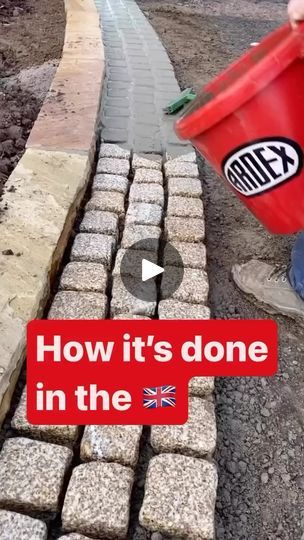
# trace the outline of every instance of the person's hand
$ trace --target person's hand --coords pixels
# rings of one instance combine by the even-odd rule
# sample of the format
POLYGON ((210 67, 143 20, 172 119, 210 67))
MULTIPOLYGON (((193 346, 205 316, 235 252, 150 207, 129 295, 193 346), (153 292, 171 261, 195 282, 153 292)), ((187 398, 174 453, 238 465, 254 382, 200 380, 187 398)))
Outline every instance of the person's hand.
POLYGON ((297 27, 298 23, 304 20, 304 0, 289 0, 288 9, 288 14, 292 27, 295 28, 297 27))

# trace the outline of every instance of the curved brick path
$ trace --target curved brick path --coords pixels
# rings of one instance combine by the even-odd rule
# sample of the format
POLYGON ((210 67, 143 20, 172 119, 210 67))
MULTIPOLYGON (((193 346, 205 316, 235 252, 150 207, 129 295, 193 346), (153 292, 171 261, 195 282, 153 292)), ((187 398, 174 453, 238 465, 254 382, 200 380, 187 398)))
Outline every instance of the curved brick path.
POLYGON ((170 155, 175 156, 186 153, 189 149, 188 145, 177 138, 173 130, 174 119, 163 114, 163 108, 181 92, 175 77, 172 66, 165 50, 154 30, 141 11, 134 0, 94 0, 101 14, 101 18, 106 57, 106 79, 103 96, 102 130, 101 135, 105 142, 118 143, 140 153, 152 153, 161 154, 166 150, 170 155))

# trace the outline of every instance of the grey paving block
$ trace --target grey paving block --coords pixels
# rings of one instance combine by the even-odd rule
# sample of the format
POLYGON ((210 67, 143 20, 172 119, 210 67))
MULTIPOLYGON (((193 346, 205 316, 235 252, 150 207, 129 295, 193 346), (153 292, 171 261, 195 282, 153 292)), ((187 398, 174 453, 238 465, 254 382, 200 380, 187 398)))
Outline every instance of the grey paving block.
POLYGON ((55 296, 48 314, 48 319, 61 319, 65 320, 69 319, 73 320, 84 319, 103 319, 106 317, 107 305, 107 297, 103 294, 92 292, 64 291, 60 291, 55 296))
POLYGON ((141 183, 147 184, 151 183, 154 184, 158 184, 163 185, 163 179, 162 172, 156 169, 138 168, 135 173, 134 179, 133 183, 143 184, 141 183))
MULTIPOLYGON (((102 158, 112 158, 125 159, 129 160, 130 156, 130 150, 127 150, 115 144, 109 144, 103 143, 100 147, 99 156, 100 160, 102 158)), ((125 106, 125 101, 123 101, 123 102, 125 106)))
POLYGON ((29 423, 27 419, 26 404, 26 388, 22 394, 19 404, 16 410, 11 423, 12 426, 20 435, 29 436, 36 439, 57 444, 62 444, 68 446, 72 446, 77 438, 79 431, 79 427, 71 425, 34 425, 29 423))
POLYGON ((165 221, 165 231, 167 240, 171 241, 190 242, 192 243, 201 242, 204 240, 205 232, 205 226, 204 219, 198 218, 188 218, 172 217, 168 217, 165 221))
POLYGON ((133 482, 134 474, 131 469, 116 463, 93 462, 80 465, 74 469, 72 475, 65 498, 62 513, 62 523, 64 532, 76 530, 81 534, 99 537, 124 538, 127 533, 129 520, 130 498, 133 482))
POLYGON ((58 508, 60 495, 66 470, 72 460, 72 451, 66 447, 24 438, 14 438, 5 440, 0 456, 0 506, 8 507, 12 510, 21 510, 25 512, 40 511, 56 512, 58 508))
POLYGON ((162 208, 158 204, 142 203, 130 203, 126 216, 126 226, 133 224, 149 225, 160 226, 162 219, 162 208))
MULTIPOLYGON (((103 140, 106 141, 113 141, 119 143, 126 143, 128 140, 128 130, 126 129, 113 129, 104 127, 101 132, 103 140)), ((127 90, 119 89, 115 89, 117 90, 112 90, 111 93, 114 96, 123 96, 128 94, 127 90)))
POLYGON ((165 174, 168 179, 172 177, 182 177, 197 178, 199 177, 199 173, 197 165, 193 163, 182 162, 174 160, 171 160, 166 162, 164 166, 165 174))
POLYGON ((160 157, 156 160, 149 159, 144 157, 137 154, 134 154, 132 161, 132 169, 135 170, 140 168, 152 169, 161 171, 161 157, 160 157))
POLYGON ((105 293, 108 279, 108 273, 106 269, 102 264, 83 262, 70 262, 64 269, 60 281, 59 289, 66 290, 89 292, 94 292, 105 293))
MULTIPOLYGON (((107 158, 99 158, 97 165, 97 173, 107 173, 117 175, 128 176, 130 167, 129 160, 125 159, 107 158)), ((116 127, 120 130, 120 127, 124 127, 121 122, 116 126, 110 126, 112 127, 116 127)))
POLYGON ((168 200, 167 217, 175 216, 173 217, 197 218, 204 218, 204 213, 203 204, 201 200, 197 198, 185 197, 175 196, 171 196, 168 200))
POLYGON ((215 466, 207 461, 186 456, 166 454, 155 457, 150 461, 146 480, 144 501, 140 511, 139 521, 142 526, 152 531, 157 531, 165 535, 170 535, 180 538, 186 538, 192 540, 214 540, 214 512, 217 483, 217 475, 215 466))
POLYGON ((114 175, 110 174, 97 174, 94 179, 92 187, 93 191, 109 191, 122 193, 125 196, 128 190, 129 182, 127 178, 123 176, 114 175))
POLYGON ((151 444, 154 450, 159 453, 163 452, 176 453, 192 456, 200 458, 212 456, 215 450, 216 442, 216 422, 214 408, 214 404, 198 397, 190 397, 189 402, 189 414, 188 421, 182 425, 166 425, 152 426, 151 431, 151 444))
POLYGON ((174 196, 178 196, 198 198, 202 197, 202 188, 200 180, 195 178, 170 178, 168 181, 168 191, 169 197, 174 196))
POLYGON ((148 251, 157 252, 158 246, 158 241, 160 237, 161 231, 159 227, 148 225, 128 225, 123 232, 122 247, 125 248, 129 248, 138 242, 143 242, 139 247, 148 251))
MULTIPOLYGON (((184 267, 205 269, 206 265, 206 248, 204 244, 200 243, 176 242, 171 242, 171 246, 173 246, 179 253, 182 259, 183 265, 184 267)), ((164 254, 164 265, 171 265, 175 266, 180 263, 177 258, 173 256, 172 250, 168 247, 165 247, 164 254)))
POLYGON ((112 258, 115 245, 115 239, 111 236, 100 234, 92 234, 80 233, 75 238, 71 252, 71 260, 74 261, 96 262, 104 264, 107 268, 111 267, 112 258))
POLYGON ((70 534, 64 535, 59 538, 58 540, 91 540, 93 539, 86 536, 76 533, 72 533, 70 534))
POLYGON ((172 159, 174 159, 175 162, 181 162, 196 163, 197 157, 195 152, 193 151, 194 152, 189 152, 178 157, 170 157, 170 155, 167 155, 167 159, 168 161, 172 159))
POLYGON ((80 232, 93 233, 97 233, 116 236, 118 232, 118 215, 114 213, 109 212, 105 212, 97 210, 85 211, 84 216, 79 228, 80 232))
POLYGON ((86 426, 81 443, 81 459, 84 461, 100 461, 116 462, 134 468, 138 460, 139 446, 142 430, 142 426, 138 426, 134 425, 130 426, 125 425, 121 426, 113 426, 91 425, 86 426))
POLYGON ((134 253, 130 259, 125 260, 123 266, 121 265, 123 258, 127 251, 126 249, 120 249, 117 253, 113 274, 114 275, 129 275, 134 277, 138 277, 139 271, 139 267, 141 270, 142 263, 142 259, 146 259, 155 264, 157 264, 158 260, 157 254, 150 251, 134 250, 134 253))
POLYGON ((113 191, 101 192, 103 191, 94 191, 92 197, 88 202, 86 206, 86 210, 95 210, 113 212, 119 215, 124 214, 124 195, 120 193, 113 191))
POLYGON ((163 207, 164 203, 164 191, 161 185, 153 184, 133 184, 131 185, 129 197, 130 202, 137 202, 150 203, 157 204, 163 207))
POLYGON ((46 525, 42 520, 34 519, 28 516, 5 510, 0 510, 0 540, 47 540, 47 529, 46 525))
POLYGON ((210 319, 210 309, 204 305, 185 303, 187 302, 182 302, 172 299, 164 300, 160 302, 158 307, 159 319, 200 319, 204 320, 206 319, 210 319))
MULTIPOLYGON (((184 271, 183 280, 179 288, 172 294, 172 298, 182 302, 187 302, 191 304, 203 304, 207 301, 209 289, 208 276, 202 269, 195 269, 185 268, 184 271)), ((165 270, 161 284, 161 294, 162 298, 168 297, 167 291, 172 287, 171 282, 175 276, 174 272, 170 272, 170 267, 165 267, 165 270)))
MULTIPOLYGON (((150 297, 153 298, 153 301, 145 301, 135 297, 135 296, 128 292, 123 283, 120 277, 116 276, 113 281, 111 308, 111 316, 112 318, 120 314, 127 313, 134 315, 153 317, 155 313, 157 294, 155 284, 152 280, 150 286, 151 288, 151 293, 150 297)), ((140 291, 140 284, 136 278, 133 285, 134 289, 140 291)), ((130 285, 132 278, 129 279, 130 285)))
POLYGON ((121 314, 114 317, 113 316, 113 320, 151 320, 151 318, 149 317, 137 315, 127 314, 121 314))
POLYGON ((205 397, 211 394, 214 390, 214 378, 212 377, 195 377, 190 380, 189 385, 189 392, 191 396, 205 397))

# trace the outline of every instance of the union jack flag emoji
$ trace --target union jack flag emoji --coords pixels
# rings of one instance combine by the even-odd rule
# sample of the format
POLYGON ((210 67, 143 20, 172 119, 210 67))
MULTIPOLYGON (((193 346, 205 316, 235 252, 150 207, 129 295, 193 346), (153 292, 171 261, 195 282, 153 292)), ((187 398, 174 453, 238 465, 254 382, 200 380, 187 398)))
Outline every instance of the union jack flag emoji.
POLYGON ((170 407, 175 407, 176 403, 176 387, 172 386, 160 386, 162 387, 143 388, 143 407, 147 409, 149 408, 170 407))

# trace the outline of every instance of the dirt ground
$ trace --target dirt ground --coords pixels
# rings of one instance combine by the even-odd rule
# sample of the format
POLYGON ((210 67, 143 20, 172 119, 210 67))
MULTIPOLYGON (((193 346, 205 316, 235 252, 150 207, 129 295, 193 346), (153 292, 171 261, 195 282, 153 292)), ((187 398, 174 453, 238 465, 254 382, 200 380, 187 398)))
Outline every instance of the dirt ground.
MULTIPOLYGON (((280 340, 280 366, 278 375, 273 378, 233 378, 217 379, 216 399, 218 434, 217 462, 219 470, 219 483, 216 522, 218 540, 304 540, 304 391, 303 358, 304 348, 302 330, 288 319, 278 317, 280 340)), ((139 4, 160 36, 169 54, 182 88, 189 86, 199 88, 261 37, 284 21, 286 16, 286 3, 281 1, 197 0, 138 0, 139 4)), ((276 263, 287 262, 293 239, 288 237, 272 236, 266 232, 216 176, 207 164, 201 162, 201 177, 204 188, 207 233, 208 267, 210 283, 210 304, 214 318, 268 318, 265 314, 236 289, 230 274, 232 264, 244 262, 254 257, 276 263)))
POLYGON ((48 89, 61 54, 64 36, 65 20, 64 5, 63 0, 1 0, 0 5, 0 158, 0 194, 6 180, 14 168, 23 153, 28 135, 40 109, 44 97, 48 89))

